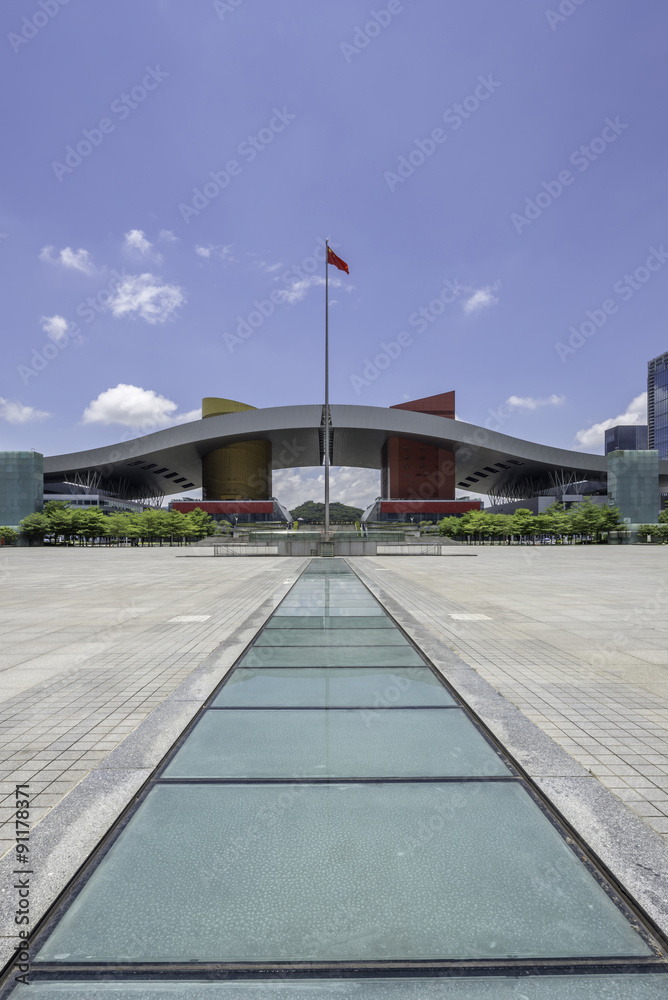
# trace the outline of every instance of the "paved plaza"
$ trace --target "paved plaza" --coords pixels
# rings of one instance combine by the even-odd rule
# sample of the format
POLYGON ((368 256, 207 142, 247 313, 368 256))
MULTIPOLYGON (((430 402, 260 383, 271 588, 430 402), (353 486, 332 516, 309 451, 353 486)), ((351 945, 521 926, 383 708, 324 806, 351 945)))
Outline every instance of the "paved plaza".
MULTIPOLYGON (((526 547, 474 546, 449 549, 449 556, 351 558, 349 564, 561 812, 633 893, 636 878, 644 879, 642 906, 668 927, 668 914, 656 891, 665 876, 668 827, 668 549, 659 547, 526 547)), ((205 548, 143 548, 8 549, 0 554, 2 658, 0 669, 0 716, 2 855, 14 844, 13 793, 17 781, 30 783, 35 850, 42 870, 34 897, 37 915, 45 909, 148 779, 149 775, 309 562, 298 558, 215 558, 205 548)), ((2 950, 6 958, 12 943, 5 937, 2 950)))
POLYGON ((0 853, 4 854, 14 842, 14 831, 9 827, 15 783, 29 781, 32 795, 32 822, 37 822, 149 715, 170 693, 273 594, 283 594, 304 560, 238 559, 230 563, 210 558, 185 557, 187 548, 158 547, 141 549, 58 549, 38 548, 8 549, 0 555, 0 579, 4 596, 0 610, 1 657, 0 666, 0 853), (194 621, 170 622, 182 616, 196 616, 194 621))
POLYGON ((477 553, 477 559, 383 558, 351 560, 408 612, 447 645, 525 715, 658 832, 668 840, 668 548, 629 546, 508 547, 479 546, 466 549, 477 553))

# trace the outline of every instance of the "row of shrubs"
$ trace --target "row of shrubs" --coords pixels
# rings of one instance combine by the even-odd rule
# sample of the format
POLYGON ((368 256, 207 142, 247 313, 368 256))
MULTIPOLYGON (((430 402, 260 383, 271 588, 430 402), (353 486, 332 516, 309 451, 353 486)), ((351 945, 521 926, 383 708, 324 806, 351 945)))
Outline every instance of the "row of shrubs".
MULTIPOLYGON (((149 508, 140 513, 120 511, 106 515, 99 506, 70 508, 65 501, 49 501, 44 506, 43 512, 29 515, 19 523, 20 532, 30 543, 59 542, 86 544, 103 541, 109 544, 125 542, 149 544, 157 541, 184 542, 200 539, 217 533, 221 530, 210 515, 198 508, 186 514, 157 508, 149 508)), ((17 541, 18 535, 14 529, 0 526, 0 537, 6 545, 17 541)), ((223 531, 231 530, 228 526, 223 531)))
MULTIPOLYGON (((556 502, 539 515, 520 507, 512 514, 495 514, 482 511, 471 511, 460 517, 446 516, 438 523, 438 534, 455 538, 469 537, 475 540, 502 540, 506 541, 541 538, 567 540, 578 539, 599 542, 609 531, 624 531, 626 526, 617 507, 593 503, 590 497, 566 511, 561 502, 556 502)), ((638 530, 639 535, 645 534, 656 540, 668 539, 668 510, 658 515, 658 523, 653 525, 641 525, 638 530)))

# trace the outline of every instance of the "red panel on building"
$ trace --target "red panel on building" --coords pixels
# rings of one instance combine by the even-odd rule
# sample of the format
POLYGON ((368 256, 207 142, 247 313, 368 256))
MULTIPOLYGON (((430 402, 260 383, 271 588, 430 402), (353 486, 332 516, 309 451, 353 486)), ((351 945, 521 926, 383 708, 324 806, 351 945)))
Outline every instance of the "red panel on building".
POLYGON ((472 510, 482 510, 482 501, 436 501, 428 502, 417 500, 382 500, 380 505, 381 513, 428 513, 453 514, 462 514, 472 510))
POLYGON ((382 452, 381 491, 383 498, 387 499, 407 497, 418 501, 425 500, 452 500, 455 496, 455 461, 453 453, 445 449, 413 439, 392 436, 387 439, 382 452))
MULTIPOLYGON (((454 455, 451 451, 413 439, 390 436, 383 447, 381 466, 381 494, 385 498, 415 497, 418 504, 422 500, 452 500, 455 496, 455 464, 454 455)), ((451 391, 395 405, 391 407, 451 419, 455 417, 455 391, 451 391)))
POLYGON ((454 419, 455 415, 455 390, 399 404, 394 404, 391 408, 398 408, 447 418, 454 419))
POLYGON ((272 501, 176 501, 172 503, 172 509, 185 513, 198 508, 209 514, 256 514, 273 513, 274 506, 272 501))

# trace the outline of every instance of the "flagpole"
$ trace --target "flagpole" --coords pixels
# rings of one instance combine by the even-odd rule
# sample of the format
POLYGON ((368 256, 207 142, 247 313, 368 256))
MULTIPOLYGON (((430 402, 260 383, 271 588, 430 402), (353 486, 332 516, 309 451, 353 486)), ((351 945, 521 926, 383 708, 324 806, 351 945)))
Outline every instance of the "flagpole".
POLYGON ((326 239, 325 270, 325 415, 324 443, 325 461, 325 540, 329 542, 330 526, 330 467, 329 424, 330 420, 329 407, 329 344, 328 321, 328 266, 329 246, 328 239, 326 239))

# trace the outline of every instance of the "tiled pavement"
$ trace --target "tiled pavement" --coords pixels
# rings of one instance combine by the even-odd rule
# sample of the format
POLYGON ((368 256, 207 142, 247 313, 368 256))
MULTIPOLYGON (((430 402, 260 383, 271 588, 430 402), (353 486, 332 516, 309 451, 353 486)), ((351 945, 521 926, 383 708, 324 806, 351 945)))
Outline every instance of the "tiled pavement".
POLYGON ((523 549, 498 546, 467 547, 478 558, 384 557, 350 560, 415 617, 660 834, 668 840, 668 547, 540 547, 523 549), (474 614, 488 617, 465 620, 453 616, 474 614))
POLYGON ((183 558, 189 549, 158 547, 150 549, 10 549, 0 555, 0 581, 3 595, 0 604, 0 856, 14 843, 12 795, 17 782, 30 782, 32 824, 38 822, 265 600, 286 589, 284 581, 293 579, 302 559, 251 558, 247 559, 183 558), (204 622, 168 623, 170 618, 183 615, 209 616, 204 622))

